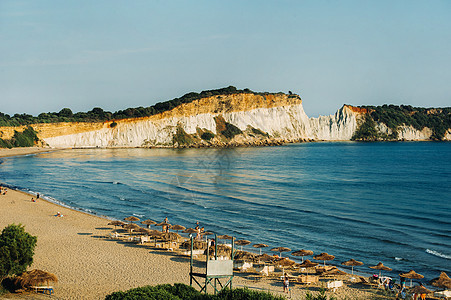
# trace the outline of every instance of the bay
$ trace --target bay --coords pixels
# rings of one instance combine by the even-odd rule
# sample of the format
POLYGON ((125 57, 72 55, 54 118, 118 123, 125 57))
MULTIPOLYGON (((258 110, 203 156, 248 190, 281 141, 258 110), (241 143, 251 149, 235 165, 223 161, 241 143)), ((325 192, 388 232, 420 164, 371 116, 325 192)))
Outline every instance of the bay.
MULTIPOLYGON (((380 261, 394 269, 393 275, 413 269, 430 279, 438 276, 440 271, 451 273, 451 143, 426 142, 385 143, 322 142, 286 145, 278 147, 220 149, 77 149, 0 159, 0 181, 26 191, 39 192, 49 199, 80 210, 119 219, 135 214, 142 220, 150 218, 159 221, 168 216, 171 223, 194 228, 196 220, 209 231, 247 239, 255 243, 266 243, 271 247, 282 246, 297 250, 302 248, 312 250, 317 254, 327 252, 336 256, 335 265, 352 257, 366 264, 357 270, 369 272, 368 266, 376 264, 380 261)), ((247 250, 255 250, 248 245, 247 250)))

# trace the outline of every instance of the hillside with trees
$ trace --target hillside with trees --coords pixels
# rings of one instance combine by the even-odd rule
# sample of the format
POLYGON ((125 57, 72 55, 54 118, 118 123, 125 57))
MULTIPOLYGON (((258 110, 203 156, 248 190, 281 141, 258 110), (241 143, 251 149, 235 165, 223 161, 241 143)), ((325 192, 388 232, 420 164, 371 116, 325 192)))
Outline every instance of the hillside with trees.
POLYGON ((240 90, 232 86, 224 88, 204 91, 199 93, 193 92, 188 93, 178 98, 163 102, 160 102, 152 106, 146 107, 129 108, 114 112, 104 111, 102 108, 96 107, 87 112, 81 112, 73 113, 71 109, 65 108, 58 112, 41 113, 37 116, 33 116, 28 114, 15 114, 12 116, 0 112, 0 126, 18 126, 42 123, 75 122, 103 122, 105 121, 132 118, 147 117, 171 110, 179 105, 192 102, 207 97, 245 93, 258 95, 271 94, 269 93, 257 93, 248 89, 240 90))
POLYGON ((397 130, 401 126, 411 126, 417 130, 421 130, 428 126, 432 131, 431 140, 443 140, 447 130, 451 128, 451 108, 429 108, 413 107, 409 105, 403 105, 399 106, 393 105, 384 105, 382 106, 360 106, 360 108, 368 109, 368 113, 365 117, 364 121, 355 133, 352 140, 372 141, 381 140, 397 140, 398 136, 397 130), (383 123, 394 132, 390 135, 382 134, 376 129, 376 122, 383 123))

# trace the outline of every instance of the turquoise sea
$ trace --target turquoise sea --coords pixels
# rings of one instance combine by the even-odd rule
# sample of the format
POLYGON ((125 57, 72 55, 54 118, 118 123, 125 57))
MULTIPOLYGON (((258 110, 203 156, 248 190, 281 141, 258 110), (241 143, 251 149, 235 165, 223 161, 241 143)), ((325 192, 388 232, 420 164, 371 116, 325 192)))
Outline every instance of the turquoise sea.
MULTIPOLYGON (((119 219, 132 215, 143 219, 163 220, 166 215, 171 223, 194 228, 196 220, 209 231, 232 235, 239 239, 247 239, 254 243, 267 243, 270 247, 285 246, 294 250, 305 249, 313 250, 316 254, 327 252, 337 257, 332 263, 338 265, 351 257, 365 263, 357 271, 372 273, 368 267, 381 261, 395 271, 387 273, 393 276, 414 269, 428 280, 438 276, 441 270, 451 274, 451 143, 418 142, 390 143, 321 143, 296 144, 277 147, 222 149, 84 149, 61 151, 18 157, 0 159, 0 182, 34 193, 39 192, 46 198, 84 211, 119 219)), ((249 246, 243 249, 255 250, 249 246)))

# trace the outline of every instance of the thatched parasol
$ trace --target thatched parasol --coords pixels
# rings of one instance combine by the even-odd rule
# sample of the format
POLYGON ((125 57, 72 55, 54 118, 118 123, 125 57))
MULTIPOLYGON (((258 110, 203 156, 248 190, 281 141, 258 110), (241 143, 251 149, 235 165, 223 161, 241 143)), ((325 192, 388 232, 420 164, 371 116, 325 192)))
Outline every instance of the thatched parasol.
MULTIPOLYGON (((233 237, 228 235, 220 235, 216 237, 223 240, 233 240, 233 237)), ((224 245, 224 242, 223 243, 224 245)))
POLYGON ((286 267, 289 267, 295 265, 296 263, 294 261, 287 258, 282 258, 278 260, 272 263, 275 263, 273 264, 279 267, 282 267, 282 274, 286 273, 284 271, 285 266, 286 267))
POLYGON ((182 237, 177 233, 173 232, 165 232, 167 233, 163 233, 162 236, 164 239, 172 241, 173 240, 177 240, 182 237))
POLYGON ((194 234, 192 233, 197 233, 197 230, 192 228, 188 228, 184 230, 181 232, 185 233, 194 234))
POLYGON ((132 231, 136 229, 140 228, 140 226, 136 224, 132 223, 128 223, 128 224, 123 225, 123 228, 128 230, 131 235, 131 233, 132 231))
POLYGON ((359 266, 363 265, 363 262, 357 261, 353 259, 350 259, 350 260, 343 262, 340 264, 347 266, 351 266, 352 270, 352 276, 353 274, 353 267, 355 266, 359 266))
POLYGON ((35 286, 42 285, 40 284, 47 283, 47 287, 49 282, 58 282, 58 281, 57 277, 53 274, 42 270, 34 269, 35 270, 28 271, 21 274, 18 278, 19 283, 24 287, 35 286))
POLYGON ((121 226, 125 224, 124 222, 117 220, 113 220, 115 221, 111 221, 111 222, 107 224, 109 225, 113 225, 115 228, 116 231, 117 227, 117 226, 121 226))
POLYGON ((258 248, 260 251, 259 255, 260 254, 261 256, 261 249, 264 248, 268 247, 268 245, 261 243, 257 244, 254 244, 253 246, 254 248, 258 248))
POLYGON ((234 258, 235 259, 248 260, 252 260, 257 256, 253 253, 252 253, 245 251, 236 251, 234 258))
POLYGON ((431 280, 430 282, 433 286, 438 287, 440 288, 451 289, 451 279, 445 272, 441 272, 440 276, 431 280))
POLYGON ((235 245, 241 246, 241 249, 240 249, 242 252, 242 247, 246 245, 249 245, 251 242, 247 240, 236 240, 235 243, 235 245))
POLYGON ((147 228, 150 228, 150 225, 152 225, 156 224, 156 222, 152 220, 148 219, 146 220, 145 220, 141 222, 140 223, 147 226, 147 228))
POLYGON ((157 224, 154 225, 157 226, 162 226, 162 231, 164 232, 168 232, 169 227, 170 229, 171 224, 168 223, 164 221, 162 222, 161 222, 157 224))
POLYGON ((399 274, 400 278, 401 277, 407 278, 411 280, 411 282, 410 286, 412 286, 412 279, 420 279, 424 278, 424 276, 415 272, 414 270, 411 270, 407 273, 399 274))
POLYGON ((322 275, 343 275, 347 274, 345 272, 340 270, 336 267, 333 267, 333 268, 322 273, 322 275))
POLYGON ((318 263, 311 262, 311 261, 307 259, 299 265, 299 267, 306 268, 307 272, 307 276, 308 274, 308 268, 314 267, 318 265, 318 263))
POLYGON ((292 250, 290 248, 282 247, 276 247, 271 249, 270 250, 270 251, 279 252, 279 257, 283 257, 281 255, 282 252, 288 252, 292 250))
POLYGON ((380 262, 375 266, 371 266, 368 268, 377 269, 375 270, 380 270, 379 277, 381 277, 381 272, 382 270, 387 271, 392 271, 392 269, 386 266, 384 266, 382 262, 380 262))
POLYGON ((302 258, 302 263, 304 260, 304 256, 308 256, 313 255, 313 251, 302 249, 301 250, 295 251, 291 253, 291 255, 296 256, 301 256, 302 258))
POLYGON ((409 290, 410 293, 423 294, 428 294, 432 293, 432 291, 428 289, 421 285, 417 285, 419 286, 416 286, 410 289, 409 290))
POLYGON ((149 234, 151 231, 152 230, 145 228, 139 227, 135 229, 135 232, 149 235, 149 234))
POLYGON ((330 255, 327 253, 320 253, 320 254, 313 257, 313 259, 318 260, 324 261, 324 267, 325 265, 325 261, 330 261, 334 259, 336 257, 332 255, 330 255))
POLYGON ((186 229, 187 228, 181 225, 173 225, 171 228, 171 229, 176 231, 178 234, 178 231, 182 231, 186 229))
POLYGON ((275 258, 274 257, 269 255, 265 253, 257 256, 255 257, 259 260, 257 261, 270 262, 271 262, 275 260, 275 258))
POLYGON ((139 221, 140 219, 134 216, 132 216, 124 218, 125 221, 133 222, 135 221, 139 221))

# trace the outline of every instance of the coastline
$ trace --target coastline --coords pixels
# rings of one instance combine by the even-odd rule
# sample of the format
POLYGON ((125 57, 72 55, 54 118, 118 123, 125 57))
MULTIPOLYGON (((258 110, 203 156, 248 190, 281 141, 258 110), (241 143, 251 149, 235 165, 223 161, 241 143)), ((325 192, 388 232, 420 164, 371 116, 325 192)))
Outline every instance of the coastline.
MULTIPOLYGON (((7 195, 0 195, 0 204, 3 208, 0 212, 0 230, 12 223, 25 225, 25 230, 33 235, 38 236, 38 242, 35 250, 34 263, 29 269, 38 268, 55 274, 60 281, 53 285, 56 299, 103 299, 107 294, 120 290, 125 290, 140 286, 179 282, 189 284, 189 259, 176 253, 159 250, 126 242, 109 239, 104 237, 113 230, 112 226, 105 225, 110 221, 104 217, 65 207, 52 202, 41 199, 36 202, 30 200, 33 195, 21 191, 9 190, 7 195), (54 216, 60 211, 64 216, 62 219, 54 216)), ((249 274, 238 272, 234 279, 234 287, 246 286, 262 290, 269 290, 281 294, 282 286, 278 279, 264 279, 257 281, 251 280, 249 274)), ((341 300, 352 295, 354 299, 377 299, 378 292, 362 285, 354 285, 341 288, 335 293, 329 293, 341 300)), ((293 299, 304 299, 303 296, 308 289, 315 291, 318 288, 293 283, 293 299)), ((11 295, 12 298, 35 299, 40 297, 32 293, 19 296, 11 295)), ((21 151, 22 155, 48 151, 48 148, 41 151, 21 151)), ((21 155, 16 152, 12 156, 21 155)))
POLYGON ((65 149, 57 148, 53 148, 33 147, 18 147, 14 148, 10 148, 12 149, 4 148, 0 148, 0 157, 7 157, 18 156, 34 154, 41 153, 56 151, 64 150, 65 149))

